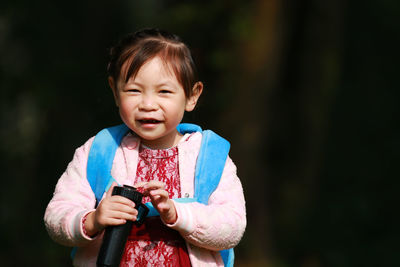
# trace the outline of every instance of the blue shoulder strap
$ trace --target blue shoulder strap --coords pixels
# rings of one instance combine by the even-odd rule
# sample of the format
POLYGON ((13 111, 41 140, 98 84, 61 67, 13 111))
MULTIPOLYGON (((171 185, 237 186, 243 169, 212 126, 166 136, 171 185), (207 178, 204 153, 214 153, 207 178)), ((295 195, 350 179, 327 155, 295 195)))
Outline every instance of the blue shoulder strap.
MULTIPOLYGON (((177 129, 181 134, 196 132, 202 132, 202 141, 200 150, 196 164, 195 177, 195 185, 194 200, 204 204, 208 204, 208 199, 217 187, 221 178, 230 147, 230 143, 210 130, 202 131, 201 127, 193 124, 184 124, 178 125, 177 129)), ((92 189, 96 197, 96 207, 103 195, 109 188, 112 183, 115 179, 111 175, 111 171, 115 153, 123 138, 130 129, 124 124, 104 129, 97 134, 90 149, 87 165, 87 178, 92 189)), ((221 251, 221 253, 225 266, 233 266, 233 260, 234 258, 233 249, 221 251)), ((148 216, 158 215, 156 211, 150 207, 150 212, 148 216)), ((192 201, 192 200, 179 199, 178 201, 183 202, 192 201)))
POLYGON ((177 129, 182 134, 198 131, 202 132, 202 139, 200 151, 197 159, 195 173, 194 198, 196 198, 198 203, 208 204, 209 197, 214 192, 218 185, 224 169, 226 160, 229 152, 230 146, 229 142, 212 131, 208 130, 203 131, 199 126, 192 124, 180 124, 177 129))
MULTIPOLYGON (((202 131, 199 126, 192 124, 180 124, 177 129, 182 134, 198 131, 202 132, 202 141, 200 151, 197 159, 195 173, 195 188, 194 197, 197 202, 207 205, 210 196, 214 192, 218 185, 223 172, 230 147, 230 143, 225 139, 210 130, 202 131)), ((219 251, 225 266, 233 267, 234 259, 234 250, 231 249, 219 251)))
POLYGON ((103 195, 108 189, 114 180, 114 179, 111 175, 111 171, 115 153, 123 138, 130 129, 124 124, 104 129, 98 133, 92 143, 89 154, 87 164, 87 178, 96 198, 96 207, 103 195))

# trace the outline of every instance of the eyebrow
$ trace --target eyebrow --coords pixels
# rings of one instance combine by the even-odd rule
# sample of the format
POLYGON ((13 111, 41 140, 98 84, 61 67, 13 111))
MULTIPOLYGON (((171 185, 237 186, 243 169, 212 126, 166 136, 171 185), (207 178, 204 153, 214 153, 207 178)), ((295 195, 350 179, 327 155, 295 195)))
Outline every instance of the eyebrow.
POLYGON ((139 83, 140 82, 132 81, 134 82, 126 83, 126 85, 137 85, 141 87, 143 87, 143 84, 139 83))
MULTIPOLYGON (((172 82, 168 81, 163 81, 154 85, 157 87, 167 86, 171 86, 173 87, 176 85, 172 82)), ((132 82, 128 84, 136 85, 142 87, 144 87, 144 83, 143 85, 142 83, 135 81, 132 82)))
POLYGON ((164 81, 158 84, 156 84, 157 87, 168 86, 174 86, 174 83, 168 81, 164 81))

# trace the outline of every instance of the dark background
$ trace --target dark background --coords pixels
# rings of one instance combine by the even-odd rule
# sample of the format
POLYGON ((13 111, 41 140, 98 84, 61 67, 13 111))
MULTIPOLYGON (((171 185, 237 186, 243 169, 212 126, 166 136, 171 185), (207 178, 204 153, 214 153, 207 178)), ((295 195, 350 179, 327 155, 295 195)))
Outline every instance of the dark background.
POLYGON ((302 266, 307 267, 330 266, 400 266, 397 196, 399 185, 398 165, 400 148, 398 63, 400 2, 396 0, 368 1, 346 0, 184 1, 47 1, 8 0, 0 2, 0 163, 2 184, 0 194, 0 260, 2 266, 70 266, 69 249, 52 242, 44 229, 43 214, 58 179, 71 159, 75 149, 102 128, 121 123, 106 78, 107 49, 122 35, 145 27, 160 27, 180 35, 193 51, 205 89, 200 106, 184 119, 214 130, 232 143, 231 157, 237 165, 246 195, 248 227, 242 241, 235 250, 237 266, 302 266))

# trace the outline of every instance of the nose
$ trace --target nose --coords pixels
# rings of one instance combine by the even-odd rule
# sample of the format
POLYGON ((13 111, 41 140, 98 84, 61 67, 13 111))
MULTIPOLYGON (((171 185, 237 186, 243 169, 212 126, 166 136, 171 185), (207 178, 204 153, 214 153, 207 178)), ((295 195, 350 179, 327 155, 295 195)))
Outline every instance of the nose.
POLYGON ((156 110, 157 109, 157 105, 155 100, 153 96, 147 94, 143 94, 139 106, 139 110, 148 111, 156 110))

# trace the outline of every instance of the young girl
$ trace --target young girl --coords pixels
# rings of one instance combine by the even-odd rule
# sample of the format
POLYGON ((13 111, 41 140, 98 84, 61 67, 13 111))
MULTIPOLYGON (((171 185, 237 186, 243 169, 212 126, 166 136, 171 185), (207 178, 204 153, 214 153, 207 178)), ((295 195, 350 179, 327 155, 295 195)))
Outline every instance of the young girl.
MULTIPOLYGON (((144 195, 143 202, 151 202, 160 215, 159 217, 147 217, 142 227, 133 226, 124 251, 120 266, 224 266, 219 251, 231 248, 238 244, 244 232, 246 224, 245 203, 241 184, 236 174, 236 167, 228 156, 223 173, 217 188, 210 197, 207 205, 196 202, 188 203, 176 202, 174 198, 192 198, 194 193, 194 178, 196 162, 203 134, 199 132, 181 135, 176 129, 186 111, 190 112, 194 109, 203 89, 203 84, 196 79, 195 67, 189 49, 177 36, 155 29, 146 29, 127 36, 111 49, 110 60, 108 65, 109 81, 122 121, 129 127, 130 131, 123 139, 116 152, 111 173, 113 178, 120 184, 130 185, 139 188, 144 195)), ((124 224, 128 220, 135 221, 138 213, 133 202, 123 197, 111 195, 112 188, 107 191, 95 209, 96 200, 86 176, 86 169, 89 151, 94 138, 91 138, 82 146, 77 149, 72 160, 58 182, 53 197, 47 207, 44 218, 46 227, 51 237, 60 244, 79 247, 72 262, 76 266, 95 266, 105 227, 124 224)))

